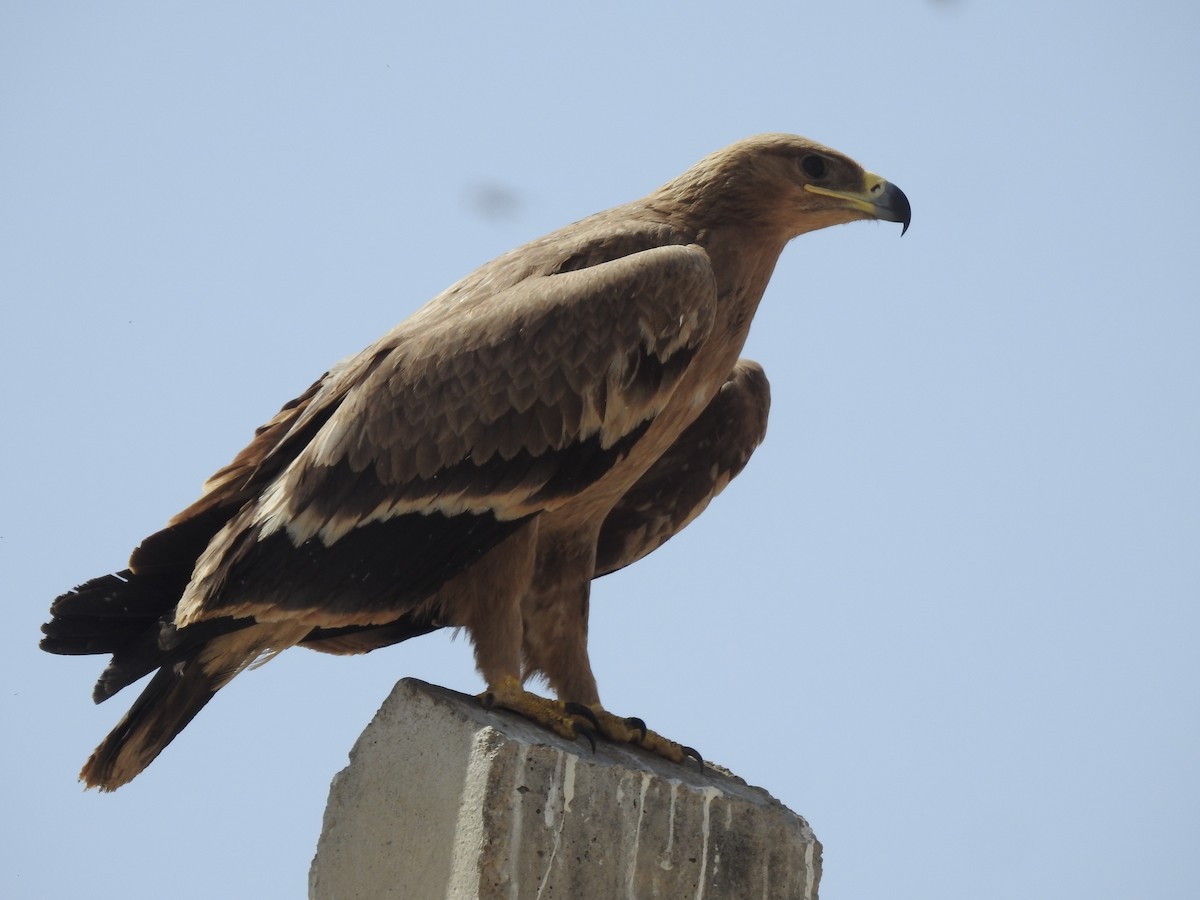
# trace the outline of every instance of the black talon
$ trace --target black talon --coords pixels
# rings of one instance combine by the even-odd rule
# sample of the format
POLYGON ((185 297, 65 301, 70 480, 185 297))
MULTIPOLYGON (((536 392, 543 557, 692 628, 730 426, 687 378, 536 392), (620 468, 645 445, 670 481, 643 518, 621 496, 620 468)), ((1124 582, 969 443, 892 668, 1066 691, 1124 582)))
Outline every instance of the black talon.
POLYGON ((648 730, 644 720, 638 717, 629 717, 624 719, 624 724, 631 729, 640 732, 640 741, 645 741, 648 733, 648 730))
POLYGON ((576 736, 582 735, 588 740, 592 752, 595 753, 597 748, 596 737, 596 732, 588 726, 577 723, 574 725, 576 736))
POLYGON ((681 745, 681 748, 685 757, 690 757, 696 760, 699 765, 701 773, 705 771, 704 761, 700 753, 693 748, 685 745, 681 745))
POLYGON ((594 727, 597 732, 600 728, 600 724, 596 715, 592 709, 585 705, 573 702, 564 702, 564 709, 568 714, 578 716, 588 720, 594 727))

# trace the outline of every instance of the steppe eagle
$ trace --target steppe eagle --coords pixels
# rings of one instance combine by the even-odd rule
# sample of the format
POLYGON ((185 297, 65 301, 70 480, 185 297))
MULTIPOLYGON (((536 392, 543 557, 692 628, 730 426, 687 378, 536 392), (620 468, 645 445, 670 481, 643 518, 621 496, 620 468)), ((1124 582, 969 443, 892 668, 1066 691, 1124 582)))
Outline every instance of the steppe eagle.
POLYGON ((513 710, 565 736, 597 733, 682 761, 689 749, 603 709, 589 661, 586 638, 590 581, 649 553, 688 523, 741 469, 765 433, 769 387, 760 367, 738 357, 780 251, 795 236, 833 225, 871 218, 910 224, 910 204, 901 190, 828 147, 794 135, 768 134, 742 140, 709 156, 641 200, 594 215, 496 258, 449 288, 364 351, 334 367, 260 429, 247 447, 205 484, 202 496, 134 550, 127 569, 89 581, 54 600, 41 647, 56 654, 112 654, 93 694, 97 703, 152 672, 154 677, 80 773, 85 784, 112 791, 141 772, 225 683, 247 667, 293 645, 343 654, 368 651, 446 626, 465 629, 472 642, 487 704, 513 710), (558 700, 544 698, 523 689, 530 675, 544 675, 558 700))

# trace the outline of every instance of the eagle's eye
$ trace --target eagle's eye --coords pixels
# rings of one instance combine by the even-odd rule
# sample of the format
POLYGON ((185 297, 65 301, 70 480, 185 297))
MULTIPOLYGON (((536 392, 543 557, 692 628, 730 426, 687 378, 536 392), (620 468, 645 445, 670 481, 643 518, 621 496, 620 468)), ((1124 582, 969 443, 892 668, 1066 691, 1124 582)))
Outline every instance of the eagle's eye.
POLYGON ((805 174, 812 178, 817 179, 824 177, 826 173, 826 162, 822 157, 814 155, 806 155, 801 159, 800 164, 805 174))

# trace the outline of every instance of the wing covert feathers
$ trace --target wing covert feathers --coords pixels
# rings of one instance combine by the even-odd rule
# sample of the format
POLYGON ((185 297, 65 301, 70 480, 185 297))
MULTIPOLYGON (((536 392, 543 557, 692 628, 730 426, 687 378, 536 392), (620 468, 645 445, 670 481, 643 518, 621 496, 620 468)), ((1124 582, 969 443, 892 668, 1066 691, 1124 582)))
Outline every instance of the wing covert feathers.
POLYGON ((702 413, 657 460, 616 504, 604 521, 598 538, 595 571, 597 577, 631 564, 656 549, 693 521, 745 466, 753 452, 765 438, 770 401, 769 381, 759 364, 746 359, 739 360, 722 387, 702 413))
POLYGON ((712 326, 716 288, 706 255, 696 248, 674 245, 645 251, 580 270, 529 278, 499 292, 466 316, 418 315, 367 352, 373 364, 340 392, 340 402, 294 459, 221 529, 202 553, 175 615, 180 626, 215 616, 253 616, 260 619, 306 617, 321 625, 373 624, 395 618, 481 556, 531 515, 553 508, 596 481, 628 453, 666 403, 712 326))

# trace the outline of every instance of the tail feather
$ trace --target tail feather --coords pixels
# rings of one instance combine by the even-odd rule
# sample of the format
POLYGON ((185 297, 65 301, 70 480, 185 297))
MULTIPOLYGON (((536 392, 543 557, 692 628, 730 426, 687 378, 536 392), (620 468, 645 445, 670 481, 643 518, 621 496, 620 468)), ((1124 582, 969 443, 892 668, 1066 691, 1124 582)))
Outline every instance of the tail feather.
POLYGON ((178 629, 174 626, 175 608, 190 579, 196 560, 214 535, 241 504, 243 497, 231 487, 228 496, 213 494, 163 530, 146 538, 131 556, 129 569, 92 579, 57 598, 51 606, 51 620, 43 626, 42 649, 55 654, 112 654, 95 687, 92 697, 98 704, 149 673, 155 673, 126 714, 90 757, 79 776, 88 786, 111 792, 129 781, 149 765, 228 681, 254 661, 300 641, 312 626, 259 624, 252 619, 216 618, 178 629))
POLYGON ((146 631, 172 611, 174 603, 186 583, 186 578, 176 585, 163 578, 134 575, 129 569, 118 573, 92 579, 56 599, 51 606, 52 619, 41 627, 45 636, 41 642, 42 649, 52 653, 72 655, 122 652, 127 646, 138 641, 146 631))
POLYGON ((93 691, 93 701, 99 704, 156 669, 171 666, 186 660, 202 647, 216 638, 245 628, 252 624, 250 620, 223 617, 198 623, 181 630, 161 620, 141 633, 136 639, 125 644, 116 652, 98 679, 93 691))
MULTIPOLYGON (((57 654, 111 654, 111 659, 96 684, 92 697, 98 704, 149 673, 155 673, 126 714, 90 757, 79 776, 88 786, 111 792, 129 781, 148 766, 232 677, 266 653, 297 643, 311 627, 262 625, 251 619, 217 618, 180 629, 173 624, 175 606, 190 576, 191 564, 167 555, 164 561, 141 570, 130 569, 88 581, 53 601, 51 621, 43 625, 42 649, 57 654)), ((168 530, 167 536, 148 542, 179 555, 178 537, 168 530)))
POLYGON ((172 623, 175 602, 188 581, 178 568, 171 573, 142 574, 128 570, 92 579, 56 599, 51 607, 52 618, 42 628, 41 648, 47 652, 66 655, 112 654, 112 658, 97 682, 93 694, 94 701, 99 703, 156 669, 183 661, 200 646, 216 637, 244 627, 249 623, 226 617, 203 622, 183 630, 176 629, 172 623))
POLYGON ((128 782, 150 764, 225 684, 250 665, 299 642, 311 628, 304 624, 257 623, 244 618, 235 622, 236 629, 193 644, 169 664, 163 663, 131 708, 95 751, 82 770, 80 777, 88 786, 110 791, 128 782))
POLYGON ((51 614, 56 617, 71 618, 95 618, 111 620, 156 618, 175 601, 171 588, 183 588, 187 582, 187 576, 171 578, 158 575, 134 574, 129 568, 119 572, 94 578, 57 598, 51 605, 51 614))
POLYGON ((130 781, 155 759, 229 680, 248 666, 287 647, 306 641, 315 649, 335 653, 362 653, 439 628, 429 617, 409 616, 388 625, 322 629, 300 623, 259 623, 253 619, 225 617, 203 620, 179 629, 174 625, 176 604, 186 588, 198 555, 230 512, 217 508, 201 510, 194 519, 183 520, 146 539, 132 555, 130 569, 90 580, 57 598, 51 606, 51 620, 42 626, 41 649, 58 655, 112 654, 94 689, 93 700, 98 704, 147 675, 154 673, 132 706, 89 758, 79 776, 87 786, 110 792, 130 781))
POLYGON ((214 534, 231 514, 228 509, 217 507, 172 525, 146 538, 132 555, 130 567, 119 572, 94 578, 57 598, 51 605, 52 620, 43 626, 42 648, 49 652, 68 655, 108 653, 120 654, 132 646, 144 643, 146 633, 173 621, 175 607, 190 580, 196 560, 214 534))
POLYGON ((130 709, 89 758, 79 775, 88 788, 97 787, 104 791, 111 791, 127 783, 149 765, 210 700, 221 686, 221 680, 205 672, 197 657, 178 665, 162 667, 154 676, 130 709))

